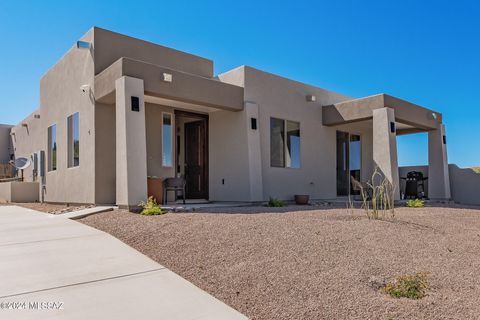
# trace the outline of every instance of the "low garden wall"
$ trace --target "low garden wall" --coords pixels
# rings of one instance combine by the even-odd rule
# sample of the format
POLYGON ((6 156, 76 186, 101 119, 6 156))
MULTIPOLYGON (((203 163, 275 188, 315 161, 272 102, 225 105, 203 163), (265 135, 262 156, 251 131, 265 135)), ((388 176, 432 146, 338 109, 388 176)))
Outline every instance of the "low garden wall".
POLYGON ((9 182, 0 182, 0 201, 5 202, 34 202, 39 201, 39 182, 30 182, 13 181, 9 182))

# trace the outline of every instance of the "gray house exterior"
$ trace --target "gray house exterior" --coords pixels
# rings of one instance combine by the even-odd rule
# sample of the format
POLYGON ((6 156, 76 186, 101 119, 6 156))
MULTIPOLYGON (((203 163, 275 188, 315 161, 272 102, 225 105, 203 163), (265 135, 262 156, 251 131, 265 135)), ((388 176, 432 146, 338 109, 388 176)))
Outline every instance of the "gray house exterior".
MULTIPOLYGON (((451 199, 445 130, 440 113, 388 95, 382 94, 356 99, 245 66, 214 76, 212 61, 207 59, 95 27, 90 30, 40 80, 40 107, 8 132, 12 146, 8 149, 0 139, 0 154, 34 158, 37 164, 24 171, 25 181, 38 181, 39 199, 49 202, 62 203, 114 204, 131 208, 147 198, 147 177, 165 178, 184 175, 187 182, 187 198, 215 201, 237 201, 256 202, 268 200, 270 196, 288 200, 295 194, 309 194, 312 199, 337 199, 350 194, 350 178, 354 176, 361 181, 367 181, 377 166, 393 185, 400 186, 396 139, 397 135, 428 132, 429 147, 428 186, 430 199, 451 199)), ((396 199, 400 198, 401 188, 396 188, 396 199)))

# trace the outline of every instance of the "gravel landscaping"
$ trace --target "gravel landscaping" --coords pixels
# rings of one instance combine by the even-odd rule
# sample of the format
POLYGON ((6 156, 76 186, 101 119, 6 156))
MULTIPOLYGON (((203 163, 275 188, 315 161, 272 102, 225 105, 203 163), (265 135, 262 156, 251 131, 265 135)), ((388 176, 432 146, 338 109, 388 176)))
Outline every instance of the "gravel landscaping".
POLYGON ((391 221, 367 220, 360 209, 351 211, 341 208, 317 207, 302 207, 300 212, 293 206, 286 208, 255 208, 249 207, 208 210, 216 213, 171 213, 160 216, 143 216, 119 210, 89 216, 78 221, 110 233, 208 292, 253 319, 480 319, 480 210, 476 208, 444 207, 430 207, 418 209, 396 208, 396 219, 391 221), (417 300, 392 298, 382 291, 383 284, 399 276, 418 272, 427 273, 429 285, 424 298, 417 300))

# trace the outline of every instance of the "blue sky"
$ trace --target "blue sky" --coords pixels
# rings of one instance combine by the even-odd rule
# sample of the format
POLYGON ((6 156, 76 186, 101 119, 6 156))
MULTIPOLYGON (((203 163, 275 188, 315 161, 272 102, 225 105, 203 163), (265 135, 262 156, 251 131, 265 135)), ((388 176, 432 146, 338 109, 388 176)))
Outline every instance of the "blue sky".
MULTIPOLYGON (((447 127, 449 161, 464 166, 480 165, 480 147, 479 136, 480 108, 477 97, 480 91, 480 4, 476 1, 294 1, 290 2, 274 1, 104 1, 12 1, 0 0, 0 63, 1 123, 16 123, 38 106, 39 79, 73 44, 85 32, 94 25, 210 58, 215 61, 215 72, 219 73, 244 64, 351 96, 358 97, 384 92, 441 112, 447 127)), ((427 139, 425 134, 399 137, 399 163, 403 165, 427 163, 427 139)))

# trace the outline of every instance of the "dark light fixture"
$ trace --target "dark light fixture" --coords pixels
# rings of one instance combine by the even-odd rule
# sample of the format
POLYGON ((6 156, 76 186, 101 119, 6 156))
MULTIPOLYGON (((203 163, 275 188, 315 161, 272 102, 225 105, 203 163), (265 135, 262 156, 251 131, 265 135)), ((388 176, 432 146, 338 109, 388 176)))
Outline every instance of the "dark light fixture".
POLYGON ((252 117, 251 120, 251 129, 253 130, 257 130, 257 119, 252 117))
POLYGON ((391 133, 395 133, 396 128, 395 127, 395 122, 390 122, 390 129, 391 133))
POLYGON ((135 112, 139 112, 140 110, 139 101, 139 97, 133 96, 131 96, 131 110, 135 112))

